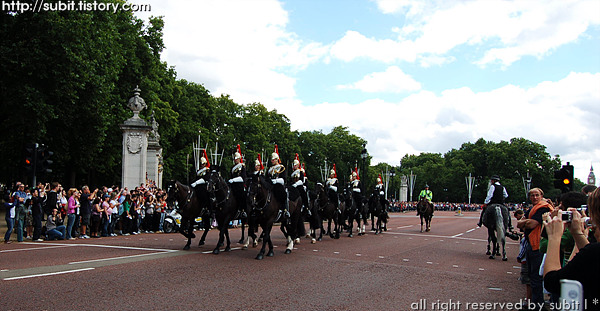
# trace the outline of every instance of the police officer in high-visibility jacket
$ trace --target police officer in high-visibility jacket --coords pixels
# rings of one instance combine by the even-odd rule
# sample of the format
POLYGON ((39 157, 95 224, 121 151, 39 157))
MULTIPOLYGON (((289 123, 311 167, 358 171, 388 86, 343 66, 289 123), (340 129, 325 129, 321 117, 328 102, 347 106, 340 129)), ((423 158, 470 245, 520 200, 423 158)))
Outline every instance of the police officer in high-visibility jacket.
MULTIPOLYGON (((427 183, 425 186, 425 189, 422 190, 419 195, 419 199, 423 198, 424 197, 430 202, 428 203, 432 203, 432 200, 433 194, 431 190, 429 190, 429 187, 427 183)), ((419 215, 419 211, 417 208, 417 216, 419 215)))

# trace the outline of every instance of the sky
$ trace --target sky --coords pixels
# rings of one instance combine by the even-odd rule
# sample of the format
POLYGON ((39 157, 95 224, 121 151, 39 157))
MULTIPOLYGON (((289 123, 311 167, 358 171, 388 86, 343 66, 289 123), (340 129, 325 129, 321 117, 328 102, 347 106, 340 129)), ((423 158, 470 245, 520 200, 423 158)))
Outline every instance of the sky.
POLYGON ((373 164, 383 162, 397 166, 404 155, 425 152, 442 154, 480 138, 495 142, 521 137, 544 145, 551 156, 559 155, 564 165, 568 160, 575 168, 575 176, 586 183, 591 165, 600 179, 600 1, 482 0, 478 1, 350 0, 134 0, 138 4, 150 4, 151 12, 139 12, 135 15, 146 20, 150 16, 163 16, 165 23, 163 60, 175 67, 178 77, 204 85, 213 96, 228 95, 238 104, 260 103, 289 117, 293 130, 330 132, 335 126, 345 126, 353 134, 365 139, 373 164))

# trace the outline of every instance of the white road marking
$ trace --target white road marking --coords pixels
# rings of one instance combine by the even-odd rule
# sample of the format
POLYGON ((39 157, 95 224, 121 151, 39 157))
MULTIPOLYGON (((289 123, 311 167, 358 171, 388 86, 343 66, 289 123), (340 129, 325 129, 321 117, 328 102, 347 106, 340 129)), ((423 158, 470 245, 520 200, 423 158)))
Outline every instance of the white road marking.
POLYGON ((386 257, 382 256, 377 256, 381 259, 384 259, 386 257))
POLYGON ((500 288, 497 288, 491 287, 487 289, 497 291, 501 291, 504 289, 500 288))
POLYGON ((479 228, 477 227, 466 231, 466 233, 469 233, 479 228))
POLYGON ((513 266, 514 269, 521 269, 521 267, 519 266, 513 266))
POLYGON ((456 265, 453 265, 454 268, 458 268, 460 266, 456 265))
MULTIPOLYGON (((415 233, 395 232, 391 232, 387 231, 389 232, 383 232, 383 234, 402 235, 412 236, 423 237, 429 237, 424 239, 425 240, 429 240, 427 239, 433 237, 442 238, 446 238, 464 240, 474 241, 487 242, 487 239, 478 239, 474 238, 458 237, 449 236, 435 235, 424 235, 421 233, 415 233)), ((512 244, 517 245, 519 244, 515 242, 511 242, 506 241, 507 246, 509 243, 512 244)), ((413 237, 409 237, 410 240, 413 237)), ((471 244, 475 245, 475 242, 471 244)))
POLYGON ((360 254, 356 254, 356 256, 363 256, 360 254))
POLYGON ((47 276, 56 275, 70 273, 85 271, 89 270, 93 270, 96 268, 82 268, 84 269, 80 269, 63 271, 48 273, 39 274, 23 276, 16 277, 4 278, 5 281, 12 280, 24 279, 29 278, 47 276))
POLYGON ((338 251, 334 252, 334 254, 340 254, 340 252, 336 252, 338 251))
POLYGON ((401 229, 406 228, 413 227, 413 225, 409 225, 405 226, 397 227, 397 229, 401 229))
POLYGON ((403 259, 404 262, 408 262, 410 260, 408 259, 403 259))
MULTIPOLYGON (((4 250, 0 251, 0 253, 9 252, 25 251, 38 250, 49 249, 53 248, 57 248, 70 247, 75 245, 76 244, 70 245, 72 244, 66 244, 68 245, 51 246, 27 248, 15 249, 8 250, 4 250)), ((32 243, 30 244, 41 245, 38 243, 32 243)), ((29 244, 26 242, 22 244, 29 244)))
POLYGON ((428 264, 433 264, 433 262, 425 262, 428 264))
POLYGON ((318 250, 314 249, 313 252, 318 252, 318 250))
POLYGON ((479 268, 479 271, 485 271, 485 269, 481 268, 479 268))
POLYGON ((104 261, 115 260, 121 259, 138 257, 154 255, 168 253, 166 252, 157 252, 155 253, 141 254, 135 255, 125 256, 106 258, 98 259, 82 261, 75 262, 71 262, 68 264, 76 264, 87 263, 104 261))
MULTIPOLYGON (((213 252, 213 250, 208 251, 200 252, 203 254, 209 254, 213 252)), ((238 250, 242 249, 240 248, 242 247, 234 247, 236 248, 231 248, 231 251, 238 250)), ((220 251, 223 252, 225 251, 220 251)))
POLYGON ((461 233, 457 234, 451 237, 454 238, 464 235, 463 234, 465 233, 461 233))

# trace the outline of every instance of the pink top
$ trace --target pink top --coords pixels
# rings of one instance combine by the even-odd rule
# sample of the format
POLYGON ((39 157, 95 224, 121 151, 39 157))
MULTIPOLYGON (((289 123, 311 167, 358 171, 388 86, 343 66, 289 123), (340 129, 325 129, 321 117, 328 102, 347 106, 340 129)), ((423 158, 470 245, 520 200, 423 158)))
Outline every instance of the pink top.
POLYGON ((110 208, 110 204, 107 202, 105 200, 102 204, 102 205, 105 210, 104 212, 107 216, 110 220, 110 218, 112 214, 112 208, 110 208))
POLYGON ((75 214, 76 212, 77 207, 78 203, 74 196, 72 196, 68 199, 68 203, 67 214, 75 214))

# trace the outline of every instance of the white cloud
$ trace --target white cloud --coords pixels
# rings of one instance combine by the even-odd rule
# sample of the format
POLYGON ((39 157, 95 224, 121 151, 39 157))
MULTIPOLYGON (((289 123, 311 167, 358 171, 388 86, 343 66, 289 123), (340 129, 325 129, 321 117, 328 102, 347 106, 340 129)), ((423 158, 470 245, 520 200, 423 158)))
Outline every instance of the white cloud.
POLYGON ((366 75, 363 79, 349 85, 338 85, 337 89, 355 89, 370 93, 400 93, 408 91, 416 91, 421 89, 421 84, 413 79, 411 76, 405 73, 397 66, 391 66, 384 72, 377 72, 366 75))
MULTIPOLYGON (((581 1, 574 0, 522 1, 515 0, 511 1, 496 0, 480 1, 428 1, 406 0, 402 1, 376 0, 378 7, 383 13, 390 14, 402 13, 406 19, 402 27, 395 27, 390 31, 398 34, 398 40, 367 38, 357 32, 349 32, 332 47, 332 55, 345 61, 350 61, 360 57, 364 57, 388 63, 394 61, 414 61, 422 57, 445 56, 455 48, 462 45, 474 45, 483 47, 484 54, 475 62, 481 66, 498 63, 505 67, 526 56, 542 57, 562 45, 577 41, 592 26, 600 24, 600 1, 593 0, 581 1), (391 53, 382 52, 383 47, 388 48, 391 53)), ((421 65, 430 66, 431 62, 424 61, 421 65)))
POLYGON ((560 154, 562 159, 576 165, 576 177, 585 180, 589 171, 590 161, 598 161, 600 154, 600 131, 596 123, 600 118, 597 105, 600 100, 600 74, 572 73, 562 80, 554 82, 543 82, 531 88, 525 88, 509 85, 487 92, 474 92, 467 87, 448 90, 438 96, 428 91, 421 91, 395 103, 374 99, 354 105, 346 103, 324 103, 304 108, 299 102, 285 105, 281 112, 286 113, 295 129, 304 130, 322 129, 326 132, 336 125, 348 126, 351 132, 364 138, 369 142, 367 147, 375 162, 386 162, 395 165, 406 154, 417 154, 421 152, 445 153, 452 148, 459 148, 463 142, 473 142, 480 138, 497 142, 517 137, 522 137, 545 145, 551 155, 560 154))

